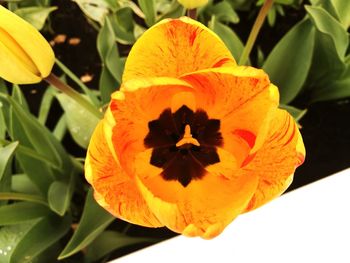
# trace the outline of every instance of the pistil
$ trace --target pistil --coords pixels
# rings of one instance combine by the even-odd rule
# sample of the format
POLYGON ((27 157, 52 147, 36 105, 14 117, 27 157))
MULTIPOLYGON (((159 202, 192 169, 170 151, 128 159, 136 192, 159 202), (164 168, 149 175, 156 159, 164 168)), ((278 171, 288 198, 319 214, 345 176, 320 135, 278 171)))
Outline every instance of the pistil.
POLYGON ((200 145, 197 139, 196 139, 192 137, 190 125, 187 124, 185 127, 185 129, 183 137, 180 141, 176 143, 176 147, 181 147, 187 144, 191 144, 199 147, 200 145))

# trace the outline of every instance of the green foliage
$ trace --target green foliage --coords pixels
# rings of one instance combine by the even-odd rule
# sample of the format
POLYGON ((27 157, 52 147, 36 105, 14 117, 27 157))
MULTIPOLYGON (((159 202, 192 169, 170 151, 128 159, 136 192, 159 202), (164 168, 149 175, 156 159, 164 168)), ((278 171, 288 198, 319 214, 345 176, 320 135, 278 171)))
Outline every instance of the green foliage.
POLYGON ((78 103, 65 94, 61 93, 56 95, 57 98, 61 106, 66 113, 66 121, 68 129, 72 137, 77 144, 86 150, 87 147, 93 132, 99 120, 96 116, 89 112, 85 109, 81 107, 78 103))
POLYGON ((26 7, 24 8, 20 8, 15 11, 15 13, 30 23, 36 28, 40 31, 44 26, 49 14, 57 9, 56 7, 26 7))
POLYGON ((263 66, 263 68, 269 75, 273 83, 275 83, 280 89, 281 102, 286 104, 290 102, 295 98, 302 88, 308 74, 311 64, 315 38, 315 31, 310 21, 304 20, 290 30, 274 48, 267 58, 263 66), (292 50, 297 50, 297 52, 292 52, 292 50))
POLYGON ((98 205, 94 199, 92 191, 90 190, 87 196, 84 208, 84 211, 80 220, 78 228, 71 239, 67 245, 61 253, 59 257, 61 259, 65 258, 77 252, 88 245, 114 220, 114 217, 98 205))
POLYGON ((116 39, 112 25, 109 17, 105 17, 105 22, 103 26, 99 32, 97 40, 97 48, 103 64, 99 85, 103 104, 108 103, 110 99, 111 94, 118 88, 121 82, 121 76, 123 71, 124 65, 123 60, 120 58, 118 49, 116 43, 116 39))

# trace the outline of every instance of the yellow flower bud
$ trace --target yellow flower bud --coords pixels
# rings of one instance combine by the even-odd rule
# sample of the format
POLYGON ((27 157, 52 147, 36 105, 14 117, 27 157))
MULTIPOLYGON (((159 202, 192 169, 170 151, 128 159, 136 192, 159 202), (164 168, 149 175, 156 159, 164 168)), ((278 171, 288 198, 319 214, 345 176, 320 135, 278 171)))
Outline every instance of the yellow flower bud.
POLYGON ((10 82, 17 84, 26 84, 37 83, 50 74, 54 63, 54 53, 50 45, 40 33, 32 26, 30 24, 0 5, 0 77, 10 82))
POLYGON ((178 0, 178 2, 184 6, 184 7, 188 9, 192 9, 200 7, 206 5, 208 2, 208 0, 178 0))

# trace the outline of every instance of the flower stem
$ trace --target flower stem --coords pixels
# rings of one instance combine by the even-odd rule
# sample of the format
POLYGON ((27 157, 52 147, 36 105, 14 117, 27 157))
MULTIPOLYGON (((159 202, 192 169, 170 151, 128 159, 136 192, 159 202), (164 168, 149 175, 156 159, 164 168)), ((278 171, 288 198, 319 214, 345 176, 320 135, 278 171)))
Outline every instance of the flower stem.
POLYGON ((274 0, 265 0, 265 1, 259 12, 249 36, 239 61, 239 65, 244 65, 247 61, 249 57, 250 53, 258 35, 264 21, 272 5, 274 0))
POLYGON ((58 89, 59 90, 67 95, 79 104, 88 111, 100 119, 101 117, 102 119, 102 113, 87 100, 78 92, 68 85, 60 80, 59 78, 52 73, 49 76, 44 79, 47 82, 58 89))
POLYGON ((197 19, 197 9, 195 8, 193 9, 188 9, 187 12, 187 16, 195 20, 197 19))

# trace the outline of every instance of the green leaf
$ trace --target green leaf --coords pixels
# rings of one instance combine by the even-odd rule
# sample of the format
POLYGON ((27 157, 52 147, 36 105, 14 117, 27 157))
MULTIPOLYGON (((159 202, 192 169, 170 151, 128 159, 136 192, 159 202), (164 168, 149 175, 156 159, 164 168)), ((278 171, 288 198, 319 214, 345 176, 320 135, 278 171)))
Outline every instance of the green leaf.
POLYGON ((331 0, 332 3, 336 11, 340 21, 346 30, 347 29, 348 29, 350 25, 350 1, 346 0, 331 0))
POLYGON ((7 131, 5 119, 3 113, 1 109, 2 107, 2 103, 0 100, 0 140, 5 139, 6 135, 6 131, 7 131))
POLYGON ((276 0, 273 2, 280 4, 288 5, 292 5, 293 4, 295 0, 276 0))
POLYGON ((85 204, 82 216, 77 229, 72 237, 69 242, 61 253, 58 259, 62 259, 70 256, 76 253, 88 245, 109 225, 115 218, 105 210, 97 204, 93 197, 91 188, 87 195, 85 204))
POLYGON ((16 102, 12 98, 7 98, 11 105, 13 114, 18 118, 18 123, 21 127, 34 149, 39 153, 45 156, 58 166, 61 166, 65 164, 65 162, 69 162, 69 158, 67 154, 62 145, 58 142, 47 128, 38 122, 38 120, 32 115, 24 111, 22 107, 16 102))
POLYGON ((239 38, 231 28, 225 25, 218 21, 217 20, 215 16, 214 15, 209 23, 209 28, 213 30, 222 40, 228 48, 232 54, 237 61, 240 57, 242 53, 244 47, 243 44, 239 38))
POLYGON ((37 30, 41 30, 44 26, 45 22, 48 17, 50 13, 57 9, 57 7, 23 7, 25 8, 20 8, 15 10, 15 13, 34 26, 37 30))
POLYGON ((102 25, 105 17, 108 13, 109 12, 108 8, 109 6, 105 1, 97 0, 74 0, 72 1, 76 2, 85 15, 91 19, 98 22, 102 25))
MULTIPOLYGON (((56 181, 51 184, 48 193, 48 202, 50 206, 51 209, 59 215, 64 215, 68 208, 69 207, 71 198, 73 193, 74 185, 74 181, 72 178, 70 184, 68 184, 64 182, 56 181)), ((75 177, 72 173, 71 178, 75 177)))
POLYGON ((7 169, 9 168, 12 162, 12 158, 16 149, 17 148, 19 143, 17 142, 13 142, 8 145, 4 147, 0 148, 0 185, 2 180, 3 179, 7 169))
MULTIPOLYGON (((133 10, 134 13, 139 17, 144 19, 145 17, 145 16, 141 9, 133 2, 129 0, 118 0, 118 5, 119 3, 120 8, 128 7, 133 10)), ((112 1, 114 0, 110 0, 108 1, 112 1)))
POLYGON ((348 29, 350 25, 350 15, 349 17, 350 9, 350 1, 346 0, 311 0, 310 3, 315 7, 320 7, 324 9, 331 15, 336 19, 343 25, 344 29, 348 29))
POLYGON ((13 85, 12 94, 12 98, 21 105, 21 106, 25 111, 30 112, 29 107, 24 95, 21 90, 19 86, 15 84, 13 85))
POLYGON ((153 243, 158 242, 161 240, 151 238, 127 236, 127 235, 118 232, 112 231, 105 231, 100 235, 88 246, 86 256, 87 262, 95 262, 99 260, 108 254, 115 250, 131 245, 143 243, 153 243))
POLYGON ((292 115, 296 122, 297 122, 306 114, 307 110, 308 109, 299 109, 295 107, 288 105, 280 105, 281 108, 286 110, 292 115))
POLYGON ((138 0, 138 3, 145 16, 145 20, 146 24, 150 27, 155 24, 156 20, 156 14, 155 5, 155 1, 153 0, 138 0))
MULTIPOLYGON (((11 189, 11 167, 13 156, 18 146, 18 142, 14 142, 4 147, 0 147, 0 192, 4 192, 12 190, 11 189)), ((3 201, 0 201, 0 206, 7 203, 7 200, 3 201)))
POLYGON ((89 143, 92 134, 99 121, 97 117, 82 107, 77 102, 67 95, 62 93, 56 95, 57 98, 61 106, 66 114, 66 118, 68 129, 74 140, 78 145, 85 149, 86 149, 89 143))
MULTIPOLYGON (((70 228, 71 220, 70 215, 62 218, 55 216, 50 216, 42 219, 37 222, 25 235, 18 243, 14 249, 11 258, 11 263, 15 263, 19 262, 24 263, 29 263, 35 261, 38 256, 48 248, 57 242, 62 237, 67 233, 70 228)), ((54 262, 52 261, 46 261, 49 262, 54 262)))
POLYGON ((125 45, 129 45, 133 44, 136 40, 133 31, 134 33, 134 23, 132 10, 130 8, 126 7, 127 8, 122 8, 117 11, 114 15, 109 16, 109 19, 111 23, 111 25, 114 30, 116 41, 120 43, 125 45))
POLYGON ((46 216, 50 213, 50 210, 45 206, 39 204, 28 202, 18 202, 16 203, 0 207, 0 215, 1 213, 0 221, 0 226, 18 224, 35 219, 37 219, 46 216))
POLYGON ((25 201, 32 202, 44 205, 48 205, 46 201, 42 196, 33 194, 27 194, 11 192, 0 192, 0 200, 10 200, 25 201))
POLYGON ((57 138, 61 142, 67 130, 67 125, 66 116, 64 113, 60 118, 56 124, 55 128, 54 128, 53 132, 52 132, 56 139, 57 138))
POLYGON ((112 93, 117 90, 117 87, 119 87, 119 83, 113 76, 109 71, 107 67, 103 66, 102 69, 101 75, 99 81, 99 87, 101 94, 101 98, 102 102, 104 105, 110 102, 112 93))
POLYGON ((293 100, 301 90, 306 79, 311 65, 315 38, 315 30, 312 26, 311 22, 307 20, 303 20, 296 25, 281 39, 268 56, 264 64, 263 68, 268 74, 272 82, 278 86, 280 90, 281 99, 281 103, 286 104, 293 100))
POLYGON ((44 156, 50 163, 44 161, 19 152, 16 156, 23 170, 37 186, 44 195, 47 193, 49 186, 55 178, 67 178, 68 174, 63 171, 70 171, 72 166, 71 160, 63 147, 46 127, 39 123, 37 119, 23 109, 18 103, 8 96, 0 96, 0 101, 11 105, 6 108, 11 110, 5 114, 10 115, 7 119, 7 124, 11 139, 20 141, 22 145, 36 151, 39 155, 44 156), (52 169, 52 163, 55 166, 61 169, 52 169))
MULTIPOLYGON (((57 166, 50 160, 45 156, 38 153, 32 149, 25 146, 19 144, 16 150, 17 155, 23 155, 38 161, 41 161, 47 165, 51 167, 50 168, 54 169, 58 171, 61 171, 60 167, 57 166)), ((11 143, 10 141, 4 140, 0 140, 0 145, 7 145, 11 143)))
POLYGON ((209 10, 208 11, 213 15, 215 15, 216 19, 221 22, 236 23, 240 22, 239 21, 239 18, 237 14, 229 3, 225 1, 224 1, 222 2, 221 2, 212 6, 208 7, 209 10))
POLYGON ((120 58, 118 50, 116 43, 116 39, 114 33, 109 17, 106 17, 105 22, 103 26, 99 32, 97 39, 97 48, 103 64, 99 87, 100 87, 101 95, 103 104, 104 104, 110 101, 110 96, 113 91, 117 90, 117 88, 121 82, 122 75, 124 67, 123 62, 120 58))
POLYGON ((332 16, 323 9, 319 7, 305 6, 305 8, 309 15, 313 23, 318 30, 323 33, 329 36, 332 40, 335 48, 338 54, 339 58, 344 58, 347 48, 349 44, 349 40, 348 35, 346 31, 339 22, 335 20, 332 16))
POLYGON ((35 224, 36 220, 35 222, 30 222, 17 225, 13 225, 7 226, 0 228, 0 262, 3 263, 9 263, 15 247, 17 246, 20 241, 30 230, 35 224))
POLYGON ((57 92, 58 92, 55 88, 51 87, 48 87, 44 94, 40 105, 38 117, 38 121, 42 124, 45 125, 51 106, 57 92))
POLYGON ((315 86, 315 88, 313 92, 312 102, 330 100, 340 99, 348 97, 350 97, 350 56, 348 56, 347 61, 347 67, 345 71, 337 78, 326 83, 326 84, 322 85, 320 85, 324 83, 319 83, 320 86, 315 86))
POLYGON ((178 18, 185 15, 186 9, 177 1, 172 1, 172 3, 167 7, 169 8, 165 10, 164 9, 162 14, 158 19, 158 21, 160 21, 167 18, 178 18))
POLYGON ((26 174, 13 174, 11 177, 11 188, 13 192, 18 192, 28 194, 39 194, 38 189, 29 178, 26 174))
POLYGON ((276 17, 276 9, 275 5, 272 5, 272 6, 268 13, 267 18, 268 22, 270 26, 274 26, 275 25, 276 17))

